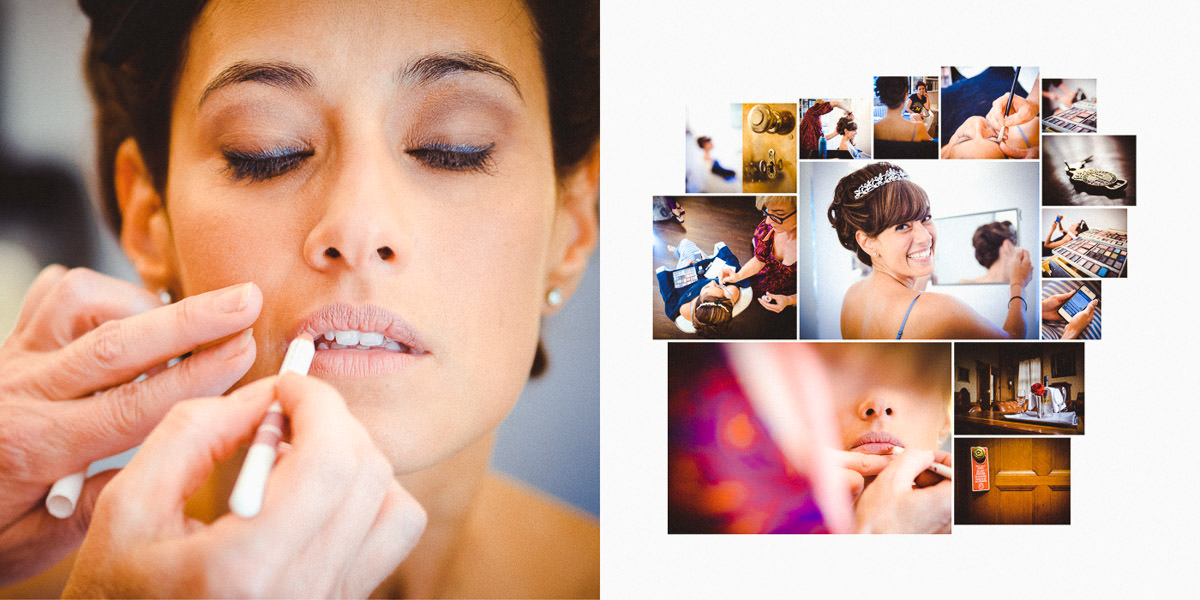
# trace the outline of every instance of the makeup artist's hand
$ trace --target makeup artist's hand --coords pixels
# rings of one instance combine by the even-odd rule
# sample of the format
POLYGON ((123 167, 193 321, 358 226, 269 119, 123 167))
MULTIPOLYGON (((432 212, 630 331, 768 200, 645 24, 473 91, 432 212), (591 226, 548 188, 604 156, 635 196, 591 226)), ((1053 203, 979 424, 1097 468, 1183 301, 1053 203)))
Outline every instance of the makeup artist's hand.
POLYGON ((132 379, 202 345, 246 329, 258 316, 262 303, 261 292, 251 283, 195 296, 164 308, 156 296, 136 286, 89 270, 51 266, 42 271, 29 291, 14 330, 0 349, 0 565, 0 586, 39 574, 76 548, 87 530, 95 497, 114 473, 98 473, 86 482, 73 517, 61 520, 53 517, 43 507, 51 483, 64 476, 85 470, 90 462, 136 447, 179 399, 221 394, 247 371, 255 359, 255 344, 247 331, 134 384, 132 379))
POLYGON ((732 267, 726 266, 721 269, 718 275, 718 281, 723 285, 735 282, 736 271, 732 267))
POLYGON ((999 131, 1004 127, 1013 126, 1033 120, 1038 116, 1039 108, 1037 103, 1020 96, 1014 96, 1007 117, 1003 117, 1008 102, 1009 94, 1006 93, 994 101, 992 106, 985 118, 995 131, 999 131))
POLYGON ((859 497, 855 508, 856 520, 856 532, 861 533, 948 533, 951 521, 952 481, 944 479, 937 483, 923 487, 914 487, 914 481, 923 476, 927 467, 935 462, 940 462, 952 468, 952 457, 946 452, 910 449, 898 456, 892 456, 890 464, 880 471, 873 481, 859 497))
POLYGON ((794 296, 782 295, 765 292, 763 297, 758 298, 759 303, 768 310, 777 313, 781 312, 788 306, 794 302, 794 296))
POLYGON ((839 451, 832 451, 833 462, 842 467, 844 476, 851 498, 856 500, 864 489, 866 477, 873 477, 877 475, 892 462, 894 457, 889 454, 874 454, 857 451, 839 451))
POLYGON ((109 483, 97 501, 91 525, 65 589, 63 597, 366 597, 412 551, 427 521, 422 507, 395 481, 392 467, 331 385, 316 379, 290 374, 262 379, 223 397, 181 401, 153 432, 128 466, 109 483), (273 398, 278 400, 290 421, 290 447, 281 455, 269 478, 262 511, 250 520, 228 513, 207 525, 184 515, 185 501, 205 482, 216 462, 230 458, 240 444, 249 441, 273 398))

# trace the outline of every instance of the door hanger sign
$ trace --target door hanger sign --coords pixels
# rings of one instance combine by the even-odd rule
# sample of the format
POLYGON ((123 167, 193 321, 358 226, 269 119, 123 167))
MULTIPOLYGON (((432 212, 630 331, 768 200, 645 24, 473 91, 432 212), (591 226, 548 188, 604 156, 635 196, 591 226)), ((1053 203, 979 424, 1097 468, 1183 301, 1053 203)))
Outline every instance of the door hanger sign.
POLYGON ((988 455, 986 447, 971 447, 972 469, 972 491, 989 491, 989 474, 988 455))

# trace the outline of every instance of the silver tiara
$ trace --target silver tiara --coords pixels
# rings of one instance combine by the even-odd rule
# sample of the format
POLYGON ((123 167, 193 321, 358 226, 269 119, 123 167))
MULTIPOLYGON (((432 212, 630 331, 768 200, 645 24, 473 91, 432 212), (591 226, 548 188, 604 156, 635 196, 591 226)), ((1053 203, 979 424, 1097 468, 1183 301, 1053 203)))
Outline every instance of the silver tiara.
POLYGON ((870 179, 855 190, 854 197, 856 200, 861 198, 876 189, 888 183, 903 180, 908 180, 909 176, 906 172, 890 167, 887 171, 870 179))

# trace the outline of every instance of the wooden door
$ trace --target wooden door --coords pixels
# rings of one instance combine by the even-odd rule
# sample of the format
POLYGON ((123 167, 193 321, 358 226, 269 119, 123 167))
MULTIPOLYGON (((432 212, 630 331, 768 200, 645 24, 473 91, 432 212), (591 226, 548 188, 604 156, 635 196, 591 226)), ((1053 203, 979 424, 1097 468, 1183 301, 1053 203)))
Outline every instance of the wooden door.
POLYGON ((955 438, 955 477, 956 481, 955 524, 1070 524, 1070 438, 955 438), (988 450, 990 490, 981 492, 971 492, 971 467, 970 448, 974 446, 986 446, 988 450))

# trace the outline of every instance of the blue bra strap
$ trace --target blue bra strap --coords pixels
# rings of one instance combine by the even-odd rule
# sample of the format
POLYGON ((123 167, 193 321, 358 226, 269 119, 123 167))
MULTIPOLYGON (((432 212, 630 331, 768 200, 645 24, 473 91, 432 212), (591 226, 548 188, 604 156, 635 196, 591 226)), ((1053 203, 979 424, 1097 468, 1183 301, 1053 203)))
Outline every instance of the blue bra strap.
POLYGON ((901 339, 903 332, 912 309, 916 301, 921 294, 919 293, 913 299, 909 306, 896 337, 897 340, 901 339))

